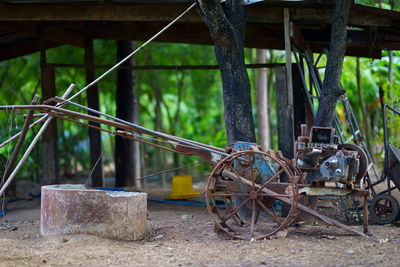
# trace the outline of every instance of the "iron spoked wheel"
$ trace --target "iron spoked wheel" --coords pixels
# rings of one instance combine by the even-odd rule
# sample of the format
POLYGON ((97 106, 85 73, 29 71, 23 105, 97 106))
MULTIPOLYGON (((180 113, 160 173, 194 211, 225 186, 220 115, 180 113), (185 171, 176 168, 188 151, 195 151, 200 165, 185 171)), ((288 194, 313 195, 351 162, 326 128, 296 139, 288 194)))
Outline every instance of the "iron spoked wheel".
POLYGON ((373 198, 370 204, 370 211, 371 217, 374 222, 378 224, 389 224, 395 222, 399 217, 399 204, 396 198, 388 194, 379 194, 373 198))
POLYGON ((301 175, 298 175, 298 169, 292 167, 288 160, 284 160, 272 154, 259 151, 247 150, 245 151, 236 152, 218 163, 209 176, 206 193, 206 199, 208 210, 211 215, 217 230, 222 231, 235 238, 240 239, 262 239, 267 238, 288 226, 298 214, 296 204, 300 197, 297 192, 297 181, 301 175), (285 200, 290 206, 287 215, 283 216, 277 207, 285 200), (287 178, 288 182, 282 183, 283 176, 287 178), (225 207, 221 207, 219 203, 225 204, 225 207))

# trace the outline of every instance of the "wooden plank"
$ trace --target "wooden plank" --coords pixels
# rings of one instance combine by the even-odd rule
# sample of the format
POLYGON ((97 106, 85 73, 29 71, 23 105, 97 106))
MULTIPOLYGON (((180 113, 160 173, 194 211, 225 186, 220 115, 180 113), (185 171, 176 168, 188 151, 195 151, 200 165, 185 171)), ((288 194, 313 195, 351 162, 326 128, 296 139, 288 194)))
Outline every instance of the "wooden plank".
MULTIPOLYGON (((143 4, 131 3, 122 5, 118 4, 95 2, 97 3, 61 4, 21 4, 17 5, 7 4, 2 4, 0 8, 0 21, 171 21, 189 5, 186 3, 176 3, 167 5, 162 3, 143 4)), ((392 19, 400 17, 399 12, 393 12, 389 13, 387 10, 382 14, 375 9, 369 8, 363 8, 358 5, 353 5, 350 17, 350 25, 369 27, 375 26, 390 27, 392 19), (382 15, 389 14, 389 16, 382 15)), ((312 24, 316 25, 323 24, 330 24, 333 12, 333 8, 329 6, 316 6, 312 7, 308 6, 292 6, 292 20, 297 23, 312 24)), ((257 22, 262 23, 283 23, 283 19, 282 15, 284 6, 275 6, 264 3, 263 5, 252 5, 246 6, 246 11, 247 21, 253 23, 257 22)), ((184 21, 201 22, 202 20, 196 11, 192 11, 181 20, 184 21)))
MULTIPOLYGON (((101 132, 93 128, 89 128, 90 153, 92 174, 91 177, 93 187, 103 187, 105 183, 104 181, 103 168, 102 152, 101 143, 101 132)), ((87 92, 87 97, 88 107, 99 111, 99 94, 97 85, 95 83, 87 92)), ((85 43, 85 64, 94 64, 94 58, 93 39, 87 39, 85 43)), ((85 71, 86 75, 86 83, 88 84, 94 80, 95 80, 95 70, 91 68, 87 68, 85 71)), ((100 123, 90 122, 90 124, 99 127, 100 123)), ((98 117, 98 115, 89 112, 89 114, 98 117)))
MULTIPOLYGON (((126 4, 122 5, 118 4, 97 2, 95 3, 65 4, 21 4, 17 5, 5 4, 0 7, 0 21, 170 21, 175 18, 187 8, 189 4, 176 4, 167 6, 164 4, 126 4)), ((203 21, 196 11, 192 10, 181 20, 186 21, 203 21)))

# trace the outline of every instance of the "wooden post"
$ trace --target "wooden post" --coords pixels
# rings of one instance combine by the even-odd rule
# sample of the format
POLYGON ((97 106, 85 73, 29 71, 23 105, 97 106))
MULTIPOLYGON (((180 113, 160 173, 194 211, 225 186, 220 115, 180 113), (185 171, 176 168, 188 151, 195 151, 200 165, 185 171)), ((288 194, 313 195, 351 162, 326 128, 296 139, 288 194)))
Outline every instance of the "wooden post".
POLYGON ((288 105, 292 105, 293 107, 293 92, 292 71, 291 50, 290 28, 289 19, 289 9, 285 7, 284 12, 284 34, 285 46, 286 68, 286 81, 287 85, 286 87, 287 93, 287 97, 288 105))
MULTIPOLYGON (((277 109, 278 121, 278 149, 282 151, 283 155, 289 159, 292 159, 294 156, 294 126, 293 105, 289 104, 289 98, 287 86, 287 76, 285 67, 276 67, 275 70, 276 94, 277 109)), ((291 207, 283 202, 282 209, 282 214, 287 215, 291 207)), ((282 177, 282 181, 287 180, 287 177, 282 177)))
POLYGON ((292 159, 294 150, 293 151, 294 133, 293 127, 294 123, 293 110, 293 105, 288 105, 288 93, 286 85, 286 74, 285 67, 276 67, 275 70, 276 94, 277 109, 278 121, 278 148, 283 154, 286 158, 292 159))
MULTIPOLYGON (((259 132, 259 143, 263 149, 265 151, 270 148, 270 132, 269 127, 268 104, 268 97, 267 78, 267 73, 265 68, 259 68, 258 71, 256 91, 257 99, 257 116, 259 132)), ((266 63, 266 50, 262 49, 257 49, 257 63, 266 63)))
MULTIPOLYGON (((93 187, 100 187, 104 186, 103 165, 101 156, 102 152, 101 145, 101 135, 100 131, 90 128, 89 127, 90 148, 91 166, 93 170, 91 177, 93 187)), ((98 88, 95 83, 87 92, 87 98, 88 106, 93 109, 99 110, 99 97, 98 88)), ((90 65, 94 65, 94 58, 93 39, 86 39, 85 44, 85 64, 90 65)), ((95 68, 86 68, 86 82, 88 83, 92 82, 95 78, 95 68)), ((89 122, 93 125, 98 126, 100 125, 97 123, 89 122)), ((90 115, 97 116, 97 115, 89 112, 90 115)))
MULTIPOLYGON (((56 120, 53 120, 48 126, 46 130, 43 135, 43 175, 41 183, 45 184, 60 183, 59 176, 58 156, 57 135, 57 127, 56 120)), ((46 53, 45 42, 42 37, 40 44, 41 43, 40 55, 41 73, 42 101, 52 97, 56 96, 55 79, 55 71, 54 67, 46 64, 46 53)))
MULTIPOLYGON (((115 155, 115 166, 116 178, 115 187, 133 186, 137 185, 137 180, 135 169, 140 166, 135 166, 135 146, 133 141, 116 136, 115 155)), ((116 116, 121 119, 131 122, 134 122, 134 106, 135 102, 134 93, 134 74, 133 70, 126 70, 119 69, 117 72, 116 108, 116 116)), ((129 41, 117 41, 117 60, 118 62, 124 58, 133 51, 133 47, 134 43, 129 41)), ((123 64, 125 65, 133 65, 134 63, 132 58, 123 64)))

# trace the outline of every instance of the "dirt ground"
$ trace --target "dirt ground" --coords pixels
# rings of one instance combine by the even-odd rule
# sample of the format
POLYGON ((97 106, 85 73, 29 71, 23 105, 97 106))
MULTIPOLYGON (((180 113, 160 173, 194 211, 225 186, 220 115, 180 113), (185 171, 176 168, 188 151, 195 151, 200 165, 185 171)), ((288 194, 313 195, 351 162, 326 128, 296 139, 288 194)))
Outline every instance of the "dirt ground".
POLYGON ((149 202, 148 235, 146 240, 134 242, 120 242, 87 235, 42 237, 39 231, 40 204, 38 200, 11 203, 8 207, 10 212, 0 219, 0 266, 166 266, 333 266, 355 266, 362 265, 385 266, 400 266, 400 228, 396 226, 371 226, 370 230, 379 241, 368 240, 349 234, 338 228, 322 226, 303 226, 291 229, 286 237, 259 241, 244 241, 232 240, 214 233, 214 228, 209 216, 204 213, 204 208, 149 202))

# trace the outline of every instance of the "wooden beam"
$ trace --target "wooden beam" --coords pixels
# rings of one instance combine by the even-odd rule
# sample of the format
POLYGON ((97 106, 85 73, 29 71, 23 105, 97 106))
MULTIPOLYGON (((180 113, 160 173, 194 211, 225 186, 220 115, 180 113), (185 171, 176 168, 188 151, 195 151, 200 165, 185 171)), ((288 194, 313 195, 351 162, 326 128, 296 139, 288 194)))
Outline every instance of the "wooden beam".
MULTIPOLYGON (((187 7, 187 3, 164 4, 162 3, 140 4, 135 3, 125 4, 117 4, 111 3, 98 2, 94 3, 64 4, 53 3, 51 4, 21 4, 17 5, 7 4, 0 5, 0 21, 171 21, 187 7)), ((366 8, 359 5, 353 5, 350 15, 350 25, 368 27, 377 26, 390 27, 392 19, 400 17, 398 12, 385 13, 379 12, 375 9, 371 8, 366 8), (385 17, 386 13, 391 15, 385 17)), ((331 20, 333 12, 333 7, 329 6, 285 6, 290 8, 292 16, 292 21, 298 24, 331 24, 331 20)), ((268 2, 261 5, 252 5, 246 6, 246 13, 247 21, 251 23, 283 23, 283 19, 282 15, 284 6, 268 5, 268 2)), ((202 20, 196 11, 190 11, 181 21, 202 22, 202 20)))
MULTIPOLYGON (((105 183, 104 181, 103 168, 102 152, 101 143, 101 132, 93 128, 89 128, 90 153, 92 174, 91 177, 93 187, 103 187, 105 183)), ((94 84, 87 92, 87 97, 88 107, 96 110, 100 110, 99 105, 99 94, 97 84, 94 84)), ((94 58, 93 39, 87 39, 85 43, 85 64, 94 65, 94 58)), ((86 83, 88 84, 95 80, 95 70, 91 68, 87 68, 85 72, 86 74, 86 83)), ((100 128, 100 123, 90 122, 90 124, 100 128)), ((98 116, 98 115, 89 112, 89 115, 98 116)))
MULTIPOLYGON (((96 3, 62 4, 21 4, 17 5, 7 4, 0 5, 0 21, 170 21, 175 18, 187 8, 189 4, 176 4, 172 5, 158 4, 123 4, 103 3, 96 1, 96 3)), ((181 21, 202 21, 196 10, 191 10, 181 21)))
POLYGON ((40 26, 40 33, 45 40, 56 42, 62 44, 68 44, 84 48, 84 38, 76 34, 70 32, 61 28, 51 28, 39 23, 29 22, 0 22, 0 28, 6 30, 13 32, 23 33, 29 36, 34 37, 39 37, 39 33, 38 29, 40 26))
MULTIPOLYGON (((19 42, 11 43, 6 45, 0 46, 0 61, 2 61, 7 60, 26 55, 36 52, 40 51, 40 42, 39 38, 29 38, 22 40, 17 41, 19 42)), ((62 44, 51 42, 47 42, 44 44, 46 49, 52 48, 55 47, 59 46, 62 44)))

